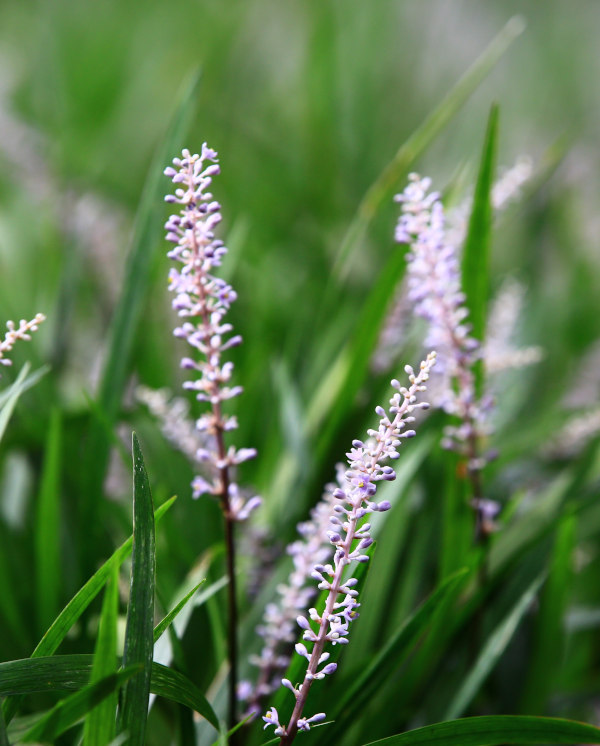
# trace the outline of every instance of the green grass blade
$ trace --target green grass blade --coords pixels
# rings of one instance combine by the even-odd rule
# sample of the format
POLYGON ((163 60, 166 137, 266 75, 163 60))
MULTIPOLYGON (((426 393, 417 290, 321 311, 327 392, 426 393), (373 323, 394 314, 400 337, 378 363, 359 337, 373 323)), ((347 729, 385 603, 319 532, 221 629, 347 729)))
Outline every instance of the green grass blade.
MULTIPOLYGON (((165 177, 162 172, 181 147, 182 139, 189 126, 196 101, 200 77, 197 73, 186 86, 168 131, 151 164, 136 218, 132 242, 126 265, 124 285, 109 333, 108 352, 99 387, 98 404, 108 422, 112 423, 117 416, 130 365, 131 354, 150 279, 152 250, 160 241, 164 212, 165 177)), ((105 472, 107 468, 110 448, 105 433, 105 425, 93 420, 90 427, 89 441, 86 450, 89 455, 86 471, 87 476, 85 494, 86 498, 83 511, 83 524, 92 527, 82 551, 84 567, 88 567, 96 555, 94 547, 97 512, 105 472)))
MULTIPOLYGON (((473 336, 480 341, 484 341, 489 293, 489 259, 491 243, 492 219, 491 193, 495 176, 498 133, 498 107, 493 105, 490 112, 480 165, 464 247, 462 262, 462 288, 465 294, 473 336)), ((478 361, 475 367, 476 387, 478 395, 482 395, 483 385, 483 372, 482 361, 478 361)))
POLYGON ((502 744, 546 744, 550 742, 557 744, 600 743, 600 729, 584 723, 556 718, 520 716, 482 716, 434 724, 401 734, 371 742, 365 746, 496 746, 502 744))
MULTIPOLYGON (((94 683, 111 674, 115 673, 118 667, 117 658, 118 587, 119 571, 118 565, 113 564, 111 574, 105 588, 102 610, 100 619, 90 683, 94 683)), ((118 699, 116 691, 88 713, 84 722, 83 741, 84 746, 106 746, 115 737, 115 725, 118 699)))
POLYGON ((46 656, 39 658, 28 658, 0 663, 0 693, 1 697, 49 691, 75 689, 79 689, 89 683, 93 662, 93 656, 88 654, 46 656))
MULTIPOLYGON (((32 658, 52 655, 56 650, 74 624, 103 587, 111 573, 113 565, 119 566, 131 551, 133 538, 131 535, 96 572, 69 602, 52 624, 32 654, 32 658)), ((18 708, 18 702, 13 700, 3 703, 4 715, 8 724, 18 708)), ((155 514, 155 521, 159 520, 177 499, 173 497, 158 508, 155 514)))
POLYGON ((95 683, 87 685, 79 691, 61 701, 19 739, 23 742, 27 743, 43 741, 53 741, 105 698, 117 691, 120 686, 138 672, 139 666, 132 666, 117 673, 112 674, 95 683))
MULTIPOLYGON (((87 654, 49 656, 35 659, 30 658, 0 663, 0 696, 22 695, 31 693, 81 689, 89 684, 94 668, 94 656, 87 654)), ((212 707, 197 686, 183 674, 157 663, 152 663, 150 689, 152 693, 191 708, 203 716, 213 726, 218 729, 218 719, 212 707)))
POLYGON ((219 730, 219 724, 218 719, 212 707, 198 688, 189 678, 179 672, 155 663, 152 666, 152 680, 151 689, 153 693, 189 707, 204 717, 215 729, 219 730))
POLYGON ((132 569, 123 662, 124 666, 139 665, 142 670, 125 685, 119 715, 118 732, 129 731, 129 744, 144 745, 148 709, 154 640, 153 632, 155 575, 155 532, 152 499, 149 482, 137 436, 134 432, 132 436, 133 456, 133 535, 132 569))
POLYGON ((455 598, 461 590, 468 575, 468 569, 461 569, 445 580, 396 631, 373 659, 370 664, 361 671, 344 687, 343 693, 333 706, 328 708, 328 712, 336 721, 333 731, 326 732, 328 737, 339 729, 345 727, 356 715, 357 710, 366 705, 378 689, 402 664, 414 646, 426 631, 430 622, 440 607, 455 598))
POLYGON ((45 630, 59 611, 60 582, 62 575, 60 567, 60 489, 62 424, 59 411, 54 409, 51 415, 49 428, 46 441, 45 454, 40 488, 38 496, 35 529, 36 594, 39 631, 45 630))
POLYGON ((3 391, 2 403, 0 411, 0 440, 1 440, 11 417, 19 397, 24 389, 24 383, 30 366, 26 362, 14 382, 5 393, 3 391))
POLYGON ((195 594, 200 587, 207 581, 203 579, 187 593, 165 617, 159 622, 154 629, 153 636, 154 643, 156 643, 161 636, 173 622, 178 615, 195 594))
POLYGON ((10 746, 7 734, 6 727, 3 715, 0 708, 0 746, 10 746))
POLYGON ((523 712, 542 712, 553 687, 564 650, 565 642, 564 620, 569 600, 569 588, 572 577, 572 557, 575 546, 577 518, 574 513, 568 513, 562 520, 558 528, 547 582, 541 594, 539 611, 534 632, 532 636, 533 646, 531 662, 526 680, 521 708, 523 712))
POLYGON ((346 234, 334 263, 333 275, 343 279, 346 267, 351 265, 352 256, 360 244, 365 231, 381 204, 390 197, 401 175, 406 172, 410 165, 426 148, 453 117, 492 69, 514 41, 524 31, 524 21, 519 17, 513 17, 456 84, 442 101, 399 149, 392 160, 369 189, 360 204, 356 216, 346 234))
POLYGON ((341 354, 346 356, 346 363, 343 376, 337 379, 338 389, 332 388, 329 381, 327 395, 329 399, 328 406, 323 406, 324 392, 319 388, 314 396, 314 403, 308 410, 309 437, 318 432, 317 453, 322 456, 353 402, 368 373, 370 361, 378 340, 381 327, 395 291, 406 270, 405 251, 399 249, 394 252, 369 295, 357 325, 353 331, 351 343, 347 351, 343 350, 341 354))
POLYGON ((524 615, 529 609, 545 577, 545 572, 534 580, 520 597, 505 619, 499 624, 489 637, 475 663, 446 710, 445 719, 449 720, 457 718, 464 712, 495 665, 505 650, 524 615))

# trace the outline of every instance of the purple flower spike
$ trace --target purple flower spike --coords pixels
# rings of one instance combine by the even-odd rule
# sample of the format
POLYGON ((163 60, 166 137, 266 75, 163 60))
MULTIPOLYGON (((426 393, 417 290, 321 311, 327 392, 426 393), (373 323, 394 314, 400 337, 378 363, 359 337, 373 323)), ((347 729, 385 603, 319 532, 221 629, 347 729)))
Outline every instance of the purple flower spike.
POLYGON ((313 565, 310 575, 319 582, 318 588, 329 590, 321 617, 314 608, 308 609, 313 628, 304 616, 297 617, 298 625, 304 630, 303 639, 309 646, 301 643, 296 646, 296 652, 309 661, 303 682, 297 687, 296 703, 288 726, 282 726, 270 719, 272 709, 263 720, 282 729, 286 744, 291 743, 299 731, 310 729, 310 724, 324 719, 326 714, 320 713, 309 718, 303 717, 303 711, 312 682, 334 673, 337 667, 336 663, 328 663, 319 671, 319 666, 329 658, 324 651, 326 643, 345 645, 351 623, 357 618, 360 605, 356 599, 358 592, 352 588, 357 582, 355 578, 342 579, 347 567, 353 562, 368 562, 369 556, 361 552, 372 543, 369 523, 362 522, 362 518, 370 513, 387 510, 391 505, 386 501, 376 503, 370 499, 375 495, 379 481, 390 479, 394 469, 382 465, 383 460, 396 458, 402 442, 406 424, 413 421, 412 413, 423 406, 424 402, 417 402, 418 395, 425 390, 430 371, 436 361, 436 352, 431 352, 421 364, 418 374, 408 367, 409 387, 404 387, 396 380, 391 382, 395 392, 391 399, 388 412, 378 406, 376 411, 380 419, 378 430, 368 430, 369 439, 365 442, 355 439, 348 454, 348 466, 340 486, 332 492, 333 499, 343 501, 343 506, 334 505, 330 516, 340 531, 324 531, 335 546, 331 568, 322 564, 313 565), (337 517, 340 506, 346 517, 342 525, 337 517), (324 578, 324 571, 331 577, 330 581, 324 578))
POLYGON ((198 475, 193 482, 194 498, 208 492, 220 497, 227 520, 244 521, 260 503, 260 497, 243 498, 236 487, 233 492, 232 468, 256 456, 254 448, 225 449, 224 433, 238 426, 235 418, 225 415, 222 410, 223 403, 241 393, 241 387, 227 385, 232 376, 233 363, 221 360, 225 351, 240 344, 240 335, 231 335, 232 326, 224 321, 227 311, 236 298, 235 290, 212 272, 220 266, 227 251, 221 240, 215 237, 214 229, 221 221, 221 208, 209 190, 214 176, 220 173, 216 152, 204 143, 200 155, 184 150, 164 172, 176 186, 173 193, 165 198, 167 202, 181 206, 180 212, 171 216, 166 222, 167 240, 173 245, 167 254, 179 267, 170 269, 169 278, 170 289, 174 294, 173 307, 183 321, 175 331, 175 336, 185 339, 194 351, 194 357, 184 357, 181 362, 182 368, 196 372, 200 377, 184 383, 184 388, 194 391, 197 399, 210 405, 210 412, 197 419, 196 427, 201 435, 200 442, 205 443, 208 435, 215 447, 198 449, 197 458, 210 473, 209 479, 198 475))

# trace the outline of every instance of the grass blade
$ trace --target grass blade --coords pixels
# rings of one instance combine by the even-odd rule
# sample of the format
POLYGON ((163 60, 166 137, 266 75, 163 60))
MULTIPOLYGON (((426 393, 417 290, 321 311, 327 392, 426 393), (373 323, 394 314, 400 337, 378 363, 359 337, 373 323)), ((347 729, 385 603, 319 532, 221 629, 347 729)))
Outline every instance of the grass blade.
MULTIPOLYGON (((119 566, 131 551, 133 538, 131 535, 96 572, 69 602, 52 624, 32 654, 32 658, 52 655, 56 650, 74 624, 103 587, 111 573, 113 565, 119 566)), ((7 724, 13 718, 18 706, 18 701, 13 700, 3 703, 4 714, 7 724)), ((177 499, 173 497, 158 508, 155 514, 155 521, 159 520, 177 499)))
POLYGON ((129 731, 129 744, 142 746, 144 742, 148 709, 154 640, 153 633, 155 572, 155 531, 152 500, 148 478, 137 436, 134 432, 132 436, 133 456, 133 536, 132 569, 123 662, 124 666, 139 665, 142 670, 126 684, 124 689, 119 716, 118 732, 129 731))
MULTIPOLYGON (((473 336, 482 342, 484 340, 489 292, 489 259, 491 242, 492 216, 491 192, 495 175, 498 132, 498 107, 493 105, 490 112, 480 165, 462 258, 462 288, 465 294, 473 336)), ((481 395, 483 386, 483 374, 482 361, 478 361, 475 367, 476 387, 478 395, 481 395)))
MULTIPOLYGON (((198 73, 186 86, 168 131, 151 164, 136 218, 132 243, 126 264, 124 285, 109 333, 108 353, 99 385, 98 404, 107 422, 112 423, 117 416, 130 365, 131 353, 143 307, 150 278, 152 263, 149 258, 151 247, 156 246, 163 222, 163 196, 165 191, 162 172, 181 146, 181 141, 187 129, 192 116, 196 100, 200 77, 198 73)), ((94 530, 104 475, 107 467, 110 447, 105 435, 105 426, 94 419, 91 423, 89 439, 86 450, 89 455, 89 461, 86 466, 86 500, 83 511, 83 524, 94 530)), ((85 568, 90 566, 96 554, 94 546, 95 535, 91 533, 81 550, 85 568)))
POLYGON ((545 577, 545 572, 534 580, 524 592, 508 615, 492 633, 488 639, 475 663, 448 707, 445 714, 445 719, 450 720, 459 717, 467 708, 483 682, 489 674, 505 650, 524 615, 530 607, 545 577))
POLYGON ((524 23, 521 17, 513 17, 505 26, 442 101, 429 115, 399 149, 396 154, 367 192, 360 204, 356 215, 344 238, 333 267, 333 275, 343 279, 346 267, 351 265, 353 252, 357 249, 366 228, 383 202, 391 197, 392 192, 400 177, 452 118, 493 68, 512 43, 524 31, 524 23))
POLYGON ((88 685, 79 691, 61 701, 19 739, 23 742, 27 743, 43 741, 53 741, 105 698, 117 690, 125 682, 138 672, 139 666, 132 666, 117 673, 112 674, 95 683, 88 685))
MULTIPOLYGON (((118 610, 118 589, 119 567, 113 563, 111 575, 105 588, 102 610, 100 619, 90 683, 94 683, 111 674, 115 673, 117 669, 117 632, 118 610)), ((115 724, 117 708, 117 694, 115 691, 88 713, 84 723, 83 740, 84 746, 107 746, 115 736, 115 724)))
POLYGON ((502 744, 546 744, 550 742, 557 744, 600 743, 600 729, 583 723, 556 718, 521 716, 482 716, 434 724, 366 744, 366 746, 449 746, 498 746, 502 744))
POLYGON ((400 667, 412 648, 425 632, 430 622, 439 608, 457 596, 463 586, 468 574, 468 569, 461 569, 445 580, 398 629, 368 665, 344 687, 343 692, 333 707, 329 707, 329 714, 336 720, 332 730, 327 731, 327 738, 333 735, 355 716, 357 711, 368 702, 375 693, 385 682, 390 675, 400 667))
POLYGON ((45 456, 37 505, 35 534, 36 587, 39 631, 45 630, 59 611, 60 580, 62 575, 60 567, 60 502, 59 498, 60 490, 62 424, 59 411, 54 409, 51 415, 45 450, 45 456))
POLYGON ((156 643, 161 636, 173 622, 180 612, 192 598, 200 587, 207 581, 203 579, 187 593, 165 617, 154 627, 153 636, 154 643, 156 643))
POLYGON ((152 678, 151 689, 153 693, 184 705, 194 710, 205 718, 215 729, 219 730, 219 723, 216 714, 206 698, 194 683, 182 673, 155 663, 152 667, 152 678))

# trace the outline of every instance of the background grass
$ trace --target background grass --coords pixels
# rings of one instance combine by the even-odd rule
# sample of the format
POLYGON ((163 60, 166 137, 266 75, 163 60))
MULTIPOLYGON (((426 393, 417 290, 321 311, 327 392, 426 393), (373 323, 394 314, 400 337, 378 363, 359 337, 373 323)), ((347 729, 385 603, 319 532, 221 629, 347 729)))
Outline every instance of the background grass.
MULTIPOLYGON (((372 407, 387 397, 386 375, 351 379, 348 399, 330 410, 322 380, 334 382, 342 352, 368 313, 393 285, 381 272, 400 272, 392 233, 398 207, 385 200, 341 273, 331 270, 362 197, 403 143, 516 11, 528 27, 413 167, 432 176, 439 189, 475 181, 490 105, 499 104, 498 164, 511 165, 519 154, 531 154, 539 176, 520 203, 505 214, 492 235, 489 284, 493 295, 507 276, 518 277, 528 290, 518 332, 521 343, 541 345, 546 355, 540 364, 508 376, 499 394, 498 459, 486 476, 489 495, 508 505, 505 529, 493 538, 489 589, 480 597, 465 585, 467 605, 450 626, 434 621, 430 637, 395 681, 395 707, 383 715, 376 695, 345 737, 358 744, 442 717, 474 663, 467 645, 452 643, 482 604, 485 640, 508 618, 540 573, 548 572, 537 614, 531 607, 466 712, 552 714, 595 720, 600 671, 597 464, 594 446, 573 462, 542 457, 540 451, 570 411, 598 402, 598 375, 583 372, 581 360, 600 336, 597 131, 600 102, 597 47, 600 7, 593 3, 487 1, 250 1, 54 3, 3 0, 0 17, 0 319, 30 318, 39 310, 49 316, 32 343, 15 348, 13 369, 2 368, 2 386, 8 388, 26 359, 52 369, 21 398, 0 447, 0 659, 27 658, 58 611, 131 531, 131 473, 115 447, 106 476, 100 451, 138 431, 157 507, 173 494, 181 496, 157 530, 157 611, 161 615, 205 574, 212 583, 223 575, 219 508, 208 500, 190 501, 191 467, 163 440, 153 419, 131 397, 135 383, 179 389, 181 347, 171 334, 175 322, 166 289, 168 266, 160 224, 168 212, 157 195, 169 189, 166 177, 146 199, 155 229, 143 234, 135 217, 145 183, 157 178, 154 158, 167 162, 184 144, 197 151, 205 140, 219 151, 222 170, 214 191, 224 208, 223 233, 231 250, 224 272, 239 294, 230 318, 246 342, 233 355, 245 394, 239 401, 238 445, 258 447, 260 458, 244 467, 241 479, 266 498, 256 522, 262 536, 259 546, 241 538, 248 582, 258 583, 256 601, 244 595, 244 638, 252 651, 260 644, 251 630, 275 583, 253 575, 252 555, 274 563, 354 437, 372 424, 372 407), (124 379, 126 392, 119 412, 97 396, 116 310, 138 279, 138 297, 124 379), (144 267, 126 281, 126 256, 141 234, 137 257, 144 267), (192 118, 185 136, 173 123, 178 111, 192 118), (180 104, 199 69, 200 80, 183 113, 180 104)), ((419 435, 427 445, 397 494, 397 513, 384 526, 365 597, 355 656, 344 664, 350 678, 446 573, 472 560, 460 555, 442 561, 431 549, 449 529, 460 531, 441 510, 449 466, 436 441, 441 419, 431 418, 419 435)), ((172 656, 204 693, 220 670, 224 612, 222 592, 194 612, 172 656)), ((188 744, 191 717, 160 699, 149 715, 148 743, 163 744, 175 733, 188 744)), ((92 653, 101 606, 97 600, 63 643, 63 653, 92 653)), ((51 706, 57 699, 43 693, 25 699, 24 712, 51 706)), ((414 337, 400 354, 403 362, 419 362, 414 337)), ((122 619, 127 583, 122 573, 122 619)), ((312 738, 327 742, 326 727, 312 738)))

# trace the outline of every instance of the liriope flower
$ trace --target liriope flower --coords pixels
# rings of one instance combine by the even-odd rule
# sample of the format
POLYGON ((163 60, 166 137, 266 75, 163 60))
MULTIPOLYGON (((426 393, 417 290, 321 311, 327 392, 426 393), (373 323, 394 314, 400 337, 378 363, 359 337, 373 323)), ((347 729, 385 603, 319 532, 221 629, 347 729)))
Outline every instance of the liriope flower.
POLYGON ((300 537, 289 545, 286 550, 293 562, 293 569, 287 581, 277 586, 278 599, 266 605, 262 623, 256 630, 264 640, 260 655, 250 657, 250 662, 259 668, 259 677, 256 687, 246 686, 249 711, 258 713, 260 700, 275 690, 281 684, 281 674, 288 666, 293 648, 292 644, 297 638, 297 618, 300 613, 306 613, 311 602, 319 592, 311 576, 315 564, 326 562, 331 553, 331 547, 327 533, 330 528, 330 518, 336 500, 333 495, 336 488, 342 487, 344 482, 344 471, 341 463, 338 467, 337 482, 326 485, 323 497, 311 511, 309 520, 298 524, 297 529, 300 537))
POLYGON ((336 503, 330 516, 328 537, 335 550, 330 564, 315 564, 312 574, 320 589, 327 592, 324 610, 320 613, 314 608, 309 609, 309 619, 302 615, 296 619, 303 632, 303 643, 296 644, 296 652, 307 660, 307 669, 302 682, 297 687, 285 678, 281 683, 292 692, 295 698, 295 707, 287 725, 282 724, 276 710, 272 707, 263 718, 266 727, 273 725, 282 745, 291 743, 299 730, 309 730, 312 724, 323 720, 326 714, 320 713, 307 717, 302 713, 313 681, 322 679, 336 671, 337 664, 329 661, 330 653, 324 650, 326 645, 347 644, 350 624, 358 617, 357 578, 344 578, 346 568, 353 562, 368 562, 369 556, 365 552, 372 543, 369 523, 363 521, 370 513, 387 511, 391 505, 386 501, 376 502, 377 485, 381 481, 392 481, 396 476, 392 467, 383 464, 385 460, 399 458, 398 450, 403 439, 413 437, 416 431, 404 428, 415 419, 411 412, 429 405, 425 402, 417 402, 418 395, 425 390, 430 371, 435 362, 436 355, 433 351, 421 365, 417 375, 409 365, 405 367, 410 383, 408 389, 394 379, 392 385, 396 392, 390 400, 389 412, 378 406, 376 412, 380 419, 378 429, 368 429, 369 441, 354 440, 347 456, 349 466, 344 476, 344 484, 333 492, 336 503))
POLYGON ((9 358, 5 357, 5 353, 10 352, 13 348, 14 344, 19 340, 23 340, 27 341, 31 339, 31 333, 35 332, 46 319, 45 315, 41 313, 37 313, 35 317, 29 321, 21 319, 18 328, 14 322, 9 320, 6 325, 8 330, 5 334, 4 339, 0 340, 0 365, 9 366, 13 364, 9 358))
POLYGON ((195 392, 196 399, 209 405, 209 410, 196 421, 196 429, 208 438, 208 446, 197 448, 196 459, 215 473, 211 479, 198 474, 192 484, 194 498, 209 493, 219 497, 227 518, 242 520, 261 503, 257 496, 246 502, 241 498, 238 487, 232 480, 231 468, 255 457, 256 451, 252 448, 225 447, 224 434, 237 428, 237 418, 224 414, 222 404, 242 393, 242 386, 230 386, 234 366, 232 362, 223 360, 223 353, 241 343, 241 335, 232 335, 233 327, 224 320, 227 312, 237 296, 231 286, 213 274, 228 251, 223 242, 215 237, 214 230, 222 218, 219 204, 208 191, 214 175, 220 172, 216 152, 204 144, 200 155, 184 150, 181 158, 175 158, 173 163, 176 168, 168 167, 165 172, 177 186, 175 193, 166 197, 165 201, 182 206, 179 213, 170 216, 165 226, 168 240, 175 245, 167 256, 181 266, 171 269, 169 274, 170 290, 176 294, 172 304, 183 322, 174 332, 175 336, 185 339, 193 350, 195 357, 184 357, 181 362, 182 368, 197 373, 197 378, 184 382, 184 388, 195 392))

